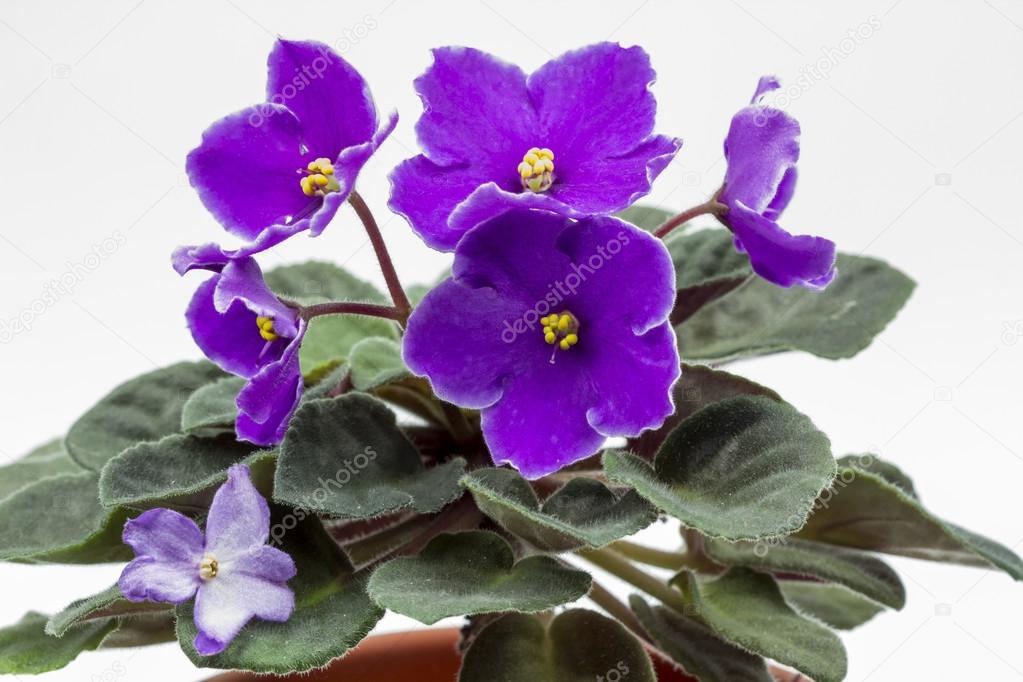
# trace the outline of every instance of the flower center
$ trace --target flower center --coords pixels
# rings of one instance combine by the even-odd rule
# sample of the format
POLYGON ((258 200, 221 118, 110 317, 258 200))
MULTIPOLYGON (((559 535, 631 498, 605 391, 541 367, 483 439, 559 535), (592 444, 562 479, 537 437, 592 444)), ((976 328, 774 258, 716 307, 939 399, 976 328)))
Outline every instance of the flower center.
POLYGON ((278 336, 274 328, 274 319, 270 317, 256 316, 256 322, 260 336, 266 341, 270 342, 276 340, 278 336))
MULTIPOLYGON (((560 313, 554 313, 546 317, 541 318, 540 322, 543 326, 544 339, 548 345, 555 346, 554 353, 559 348, 566 351, 579 342, 578 332, 580 326, 576 317, 567 310, 560 313)), ((553 363, 554 355, 552 351, 551 363, 553 363)))
POLYGON ((522 162, 517 166, 523 188, 536 193, 546 192, 553 184, 554 154, 549 148, 539 148, 533 147, 525 154, 522 162))
POLYGON ((218 561, 214 558, 210 556, 206 556, 201 560, 199 573, 201 578, 208 581, 216 577, 218 573, 219 567, 218 561))
POLYGON ((340 187, 334 176, 334 167, 329 159, 322 157, 308 163, 306 168, 298 171, 305 174, 299 181, 304 194, 311 197, 316 196, 324 196, 328 193, 339 191, 340 187))

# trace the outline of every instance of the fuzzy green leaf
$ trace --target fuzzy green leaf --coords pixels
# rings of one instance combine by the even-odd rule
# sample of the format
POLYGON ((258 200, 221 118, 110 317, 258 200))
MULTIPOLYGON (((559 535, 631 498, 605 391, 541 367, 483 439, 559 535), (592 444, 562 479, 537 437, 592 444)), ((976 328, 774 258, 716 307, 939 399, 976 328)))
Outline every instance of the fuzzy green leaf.
POLYGON ((394 558, 376 570, 369 581, 369 594, 380 606, 430 624, 446 617, 506 611, 539 612, 580 598, 590 590, 591 578, 586 572, 567 568, 549 556, 530 556, 516 563, 510 545, 497 534, 487 531, 469 531, 455 534, 442 534, 433 539, 418 556, 394 558))
POLYGON ((555 616, 547 627, 538 617, 516 613, 507 614, 485 627, 466 652, 457 682, 602 682, 613 680, 632 682, 657 682, 649 657, 638 640, 616 621, 589 610, 572 609, 555 616))
POLYGON ((201 387, 190 396, 183 406, 182 413, 181 430, 185 433, 197 436, 211 437, 234 432, 238 412, 235 399, 246 382, 242 377, 229 376, 201 387))
POLYGON ((678 325, 685 321, 706 305, 730 293, 753 275, 746 256, 737 252, 731 233, 724 229, 705 229, 684 234, 675 231, 665 239, 665 244, 671 254, 676 273, 677 300, 671 315, 672 323, 678 325))
POLYGON ((598 481, 585 478, 574 478, 554 493, 541 506, 530 484, 513 469, 484 468, 472 471, 463 477, 461 483, 471 491, 480 509, 506 529, 538 548, 547 551, 562 551, 585 546, 597 548, 641 530, 656 520, 658 511, 631 489, 619 496, 598 481))
MULTIPOLYGON (((674 213, 668 210, 648 205, 638 204, 634 204, 615 214, 615 217, 632 224, 650 233, 674 215, 674 213)), ((680 227, 675 229, 678 230, 684 229, 680 227)))
POLYGON ((782 580, 778 584, 787 602, 799 612, 817 619, 833 628, 841 630, 851 630, 865 623, 884 610, 883 606, 839 584, 782 580))
POLYGON ((777 542, 765 543, 730 543, 709 539, 705 546, 708 555, 716 562, 730 566, 740 566, 763 571, 810 576, 843 585, 893 609, 901 609, 905 604, 905 589, 897 573, 882 560, 862 552, 797 538, 783 538, 777 542))
POLYGON ((99 593, 73 602, 60 612, 50 618, 45 627, 46 634, 61 638, 74 627, 91 622, 147 614, 164 613, 171 614, 173 606, 151 602, 131 602, 123 597, 116 584, 99 593))
POLYGON ((305 403, 295 414, 281 445, 274 489, 275 500, 308 510, 344 518, 369 518, 408 507, 422 513, 436 512, 462 494, 458 481, 464 471, 464 461, 458 458, 425 470, 416 449, 397 426, 394 413, 377 400, 358 393, 305 403))
POLYGON ((56 439, 34 449, 23 457, 6 466, 0 467, 0 501, 26 486, 44 478, 67 473, 75 473, 83 471, 81 467, 71 459, 63 445, 63 439, 56 439))
POLYGON ((816 622, 804 618, 788 605, 774 579, 767 575, 740 568, 733 568, 720 577, 703 581, 690 572, 679 573, 675 580, 683 591, 687 604, 687 611, 722 637, 749 651, 793 667, 819 682, 839 682, 844 679, 847 669, 846 653, 840 640, 834 633, 816 622))
POLYGON ((222 372, 208 361, 179 363, 141 376, 120 385, 82 416, 71 428, 64 442, 72 458, 84 467, 98 472, 112 458, 126 449, 142 442, 159 440, 163 436, 180 432, 183 406, 191 395, 199 388, 224 376, 222 372))
POLYGON ((105 637, 117 627, 117 623, 113 621, 91 623, 67 632, 63 638, 52 637, 44 632, 48 616, 30 611, 16 624, 0 629, 0 674, 38 674, 61 669, 75 659, 80 653, 98 648, 105 637))
POLYGON ((378 387, 411 376, 401 357, 401 348, 398 342, 390 338, 370 337, 361 340, 352 347, 349 356, 352 384, 357 390, 368 391, 378 387))
POLYGON ((824 291, 814 291, 799 287, 783 289, 758 278, 751 278, 731 293, 704 307, 678 327, 679 343, 688 359, 719 360, 791 350, 801 350, 829 359, 852 357, 867 347, 895 316, 910 295, 915 285, 907 276, 877 259, 840 254, 837 263, 837 277, 824 291))
POLYGON ((22 489, 0 502, 0 560, 84 564, 130 560, 131 553, 121 540, 121 532, 127 516, 125 510, 104 508, 98 500, 98 475, 90 471, 76 474, 63 474, 41 480, 22 489))
POLYGON ((720 638, 704 625, 665 606, 650 607, 645 600, 637 595, 631 595, 629 604, 645 630, 660 650, 701 682, 773 682, 764 659, 720 638))
POLYGON ((282 548, 295 562, 298 574, 287 584, 296 594, 295 608, 288 622, 280 623, 252 620, 239 634, 223 653, 209 657, 199 656, 193 644, 197 632, 193 619, 193 606, 190 602, 177 607, 177 636, 182 650, 197 667, 246 670, 261 673, 285 674, 305 671, 322 666, 346 653, 367 635, 384 613, 365 593, 365 576, 353 572, 350 564, 316 518, 308 517, 294 525, 295 515, 275 516, 275 527, 290 528, 284 535, 282 548))
POLYGON ((604 467, 610 479, 634 487, 641 495, 688 526, 710 536, 730 540, 757 539, 791 533, 802 526, 818 495, 831 481, 836 470, 827 437, 815 428, 810 420, 790 406, 760 395, 726 399, 708 406, 682 422, 666 439, 651 466, 638 456, 617 452, 604 453, 604 467))

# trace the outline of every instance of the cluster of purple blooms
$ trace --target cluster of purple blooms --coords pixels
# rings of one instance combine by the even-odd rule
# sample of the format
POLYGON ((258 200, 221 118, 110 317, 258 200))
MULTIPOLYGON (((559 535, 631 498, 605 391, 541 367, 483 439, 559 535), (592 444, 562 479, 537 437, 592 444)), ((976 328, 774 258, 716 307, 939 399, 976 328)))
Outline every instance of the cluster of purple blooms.
MULTIPOLYGON (((675 300, 675 273, 669 253, 658 237, 611 216, 643 197, 681 147, 681 139, 653 134, 656 102, 650 90, 655 75, 645 50, 604 42, 566 53, 529 74, 478 49, 437 48, 432 65, 413 83, 425 109, 415 128, 423 151, 392 170, 390 209, 403 216, 429 247, 454 253, 453 275, 425 296, 406 322, 403 357, 411 372, 428 378, 439 397, 461 407, 479 410, 485 441, 496 464, 509 463, 530 478, 543 476, 597 452, 607 437, 632 436, 661 425, 674 410, 670 391, 681 373, 676 337, 668 318, 675 300)), ((301 308, 272 294, 253 256, 303 231, 318 236, 352 193, 359 171, 397 125, 393 113, 381 124, 365 80, 326 44, 279 40, 268 58, 267 101, 214 122, 186 162, 189 178, 209 212, 243 244, 231 250, 214 243, 178 248, 172 262, 179 274, 198 269, 214 273, 199 286, 187 310, 188 325, 197 344, 217 366, 248 380, 238 397, 237 438, 263 446, 279 444, 304 389, 297 355, 308 323, 301 308)), ((198 653, 220 652, 252 616, 281 622, 289 617, 294 599, 285 583, 296 571, 288 555, 267 546, 268 508, 239 465, 216 495, 204 537, 194 522, 170 510, 150 510, 125 526, 125 539, 137 553, 119 583, 126 597, 179 603, 195 597, 198 653)), ((778 81, 764 77, 749 104, 734 116, 724 145, 728 168, 714 210, 758 275, 780 286, 825 287, 834 275, 835 246, 825 238, 789 235, 777 223, 795 187, 799 123, 760 101, 778 81)))

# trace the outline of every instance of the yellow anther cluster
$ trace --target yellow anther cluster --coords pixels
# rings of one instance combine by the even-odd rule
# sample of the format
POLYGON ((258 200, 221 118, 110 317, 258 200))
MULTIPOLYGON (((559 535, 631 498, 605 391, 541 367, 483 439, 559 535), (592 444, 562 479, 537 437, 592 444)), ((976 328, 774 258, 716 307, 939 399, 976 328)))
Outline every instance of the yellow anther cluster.
POLYGON ((554 155, 550 149, 533 147, 523 156, 523 161, 519 164, 518 169, 523 187, 535 193, 545 192, 553 183, 554 155))
POLYGON ((256 321, 260 336, 268 342, 276 340, 278 337, 274 329, 274 322, 273 318, 260 316, 257 316, 256 321))
POLYGON ((219 569, 218 561, 214 558, 206 555, 202 560, 200 564, 200 577, 204 580, 209 580, 217 576, 219 569))
POLYGON ((329 158, 319 158, 308 163, 305 172, 308 173, 299 180, 304 194, 308 196, 322 196, 329 192, 338 191, 339 185, 334 177, 334 168, 329 158))
POLYGON ((560 349, 567 350, 578 343, 578 337, 579 325, 578 320, 570 313, 565 311, 559 314, 555 313, 539 319, 543 327, 544 338, 547 344, 552 345, 557 344, 560 349))

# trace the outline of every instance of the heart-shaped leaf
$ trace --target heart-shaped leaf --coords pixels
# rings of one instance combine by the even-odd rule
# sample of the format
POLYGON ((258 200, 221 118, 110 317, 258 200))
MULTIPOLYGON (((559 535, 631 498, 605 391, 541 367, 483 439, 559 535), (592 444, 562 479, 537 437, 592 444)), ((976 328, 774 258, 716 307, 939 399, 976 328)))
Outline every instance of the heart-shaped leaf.
POLYGON ((0 467, 0 500, 41 479, 67 473, 75 473, 83 471, 81 467, 71 459, 63 445, 63 439, 56 439, 34 449, 25 456, 6 466, 0 467))
POLYGON ((0 502, 0 560, 83 564, 130 560, 131 553, 121 540, 121 532, 128 515, 124 510, 104 508, 98 500, 98 475, 91 472, 63 474, 41 480, 22 489, 0 502))
POLYGON ((349 356, 352 384, 357 390, 368 391, 378 387, 411 376, 401 357, 401 346, 391 338, 370 337, 361 340, 352 347, 349 356))
POLYGON ((458 682, 552 682, 657 682, 649 657, 638 640, 616 621, 589 610, 571 609, 557 615, 546 627, 538 617, 515 613, 507 614, 486 626, 473 642, 464 656, 458 682))
POLYGON ((288 622, 276 623, 258 620, 251 621, 222 653, 208 657, 200 656, 195 650, 193 642, 197 632, 193 619, 193 604, 187 603, 177 607, 177 637, 182 650, 197 667, 246 670, 261 673, 289 674, 318 668, 343 655, 362 640, 384 614, 369 598, 365 591, 365 576, 353 572, 350 564, 317 520, 310 516, 298 522, 294 514, 279 515, 283 510, 276 510, 274 527, 289 528, 283 538, 282 549, 290 555, 296 564, 297 574, 288 584, 295 593, 295 608, 288 622))
POLYGON ((784 289, 758 278, 751 278, 734 291, 702 308, 678 327, 679 343, 688 359, 719 360, 791 350, 801 350, 829 359, 852 357, 868 346, 893 318, 908 298, 915 285, 908 277, 879 260, 866 257, 840 254, 837 261, 837 277, 824 291, 814 291, 799 287, 784 289))
POLYGON ((628 602, 640 622, 659 650, 683 667, 688 674, 695 677, 701 682, 773 682, 764 659, 720 638, 704 625, 665 606, 650 607, 645 600, 637 595, 632 595, 628 602))
POLYGON ((724 399, 705 408, 683 421, 666 439, 651 466, 638 456, 616 452, 606 452, 603 459, 608 478, 634 487, 641 495, 688 526, 710 536, 730 540, 757 539, 790 533, 801 528, 819 493, 830 483, 836 470, 827 437, 815 428, 810 420, 788 405, 759 395, 724 399))
POLYGON ((458 458, 426 470, 415 447, 398 428, 394 413, 378 401, 364 394, 353 393, 330 399, 310 401, 301 406, 294 416, 280 448, 274 490, 275 500, 311 511, 344 518, 369 518, 408 507, 422 513, 436 512, 463 493, 458 481, 464 471, 464 461, 458 458))
POLYGON ((806 525, 799 533, 799 537, 836 545, 936 561, 999 568, 1017 580, 1023 580, 1023 561, 1007 547, 943 520, 926 510, 917 499, 884 478, 863 468, 846 466, 840 467, 834 487, 823 493, 806 525))
POLYGON ((141 376, 120 385, 82 416, 71 428, 65 440, 65 445, 72 458, 82 466, 97 472, 112 458, 126 449, 142 442, 158 440, 164 436, 180 432, 183 405, 197 389, 224 376, 222 372, 208 361, 179 363, 141 376))
POLYGON ((788 573, 813 577, 843 585, 893 609, 901 609, 905 604, 905 589, 898 575, 889 565, 877 558, 862 552, 797 538, 783 538, 775 542, 752 542, 731 543, 710 539, 705 544, 705 550, 712 559, 722 564, 779 573, 788 573))
POLYGON ((585 478, 574 478, 554 493, 541 505, 529 483, 512 469, 483 468, 472 471, 463 477, 461 483, 471 491, 480 509, 506 529, 538 548, 547 551, 562 551, 585 546, 597 548, 643 529, 657 519, 657 511, 634 491, 630 490, 619 496, 599 482, 585 478))
POLYGON ((469 531, 455 534, 442 534, 433 539, 418 556, 394 558, 376 570, 369 582, 369 595, 381 606, 429 624, 446 617, 506 611, 539 612, 580 598, 590 590, 591 578, 586 572, 567 568, 549 556, 530 556, 516 563, 511 547, 502 537, 489 531, 469 531))
POLYGON ((0 674, 38 674, 61 669, 76 658, 82 652, 97 649, 105 637, 118 627, 116 621, 106 621, 87 624, 69 631, 61 638, 50 636, 44 631, 48 618, 45 614, 29 612, 16 624, 0 629, 0 674))
POLYGON ((710 580, 701 580, 688 571, 676 576, 675 582, 682 590, 687 603, 687 611, 722 637, 749 651, 793 667, 819 682, 839 682, 844 679, 847 669, 846 653, 840 640, 834 633, 816 622, 802 617, 788 605, 774 579, 767 575, 740 568, 733 568, 721 576, 710 580))
POLYGON ((98 594, 73 602, 60 612, 51 617, 46 624, 45 633, 57 637, 62 637, 71 629, 85 623, 146 614, 164 613, 171 614, 173 606, 151 602, 131 602, 123 597, 117 585, 113 585, 98 594))
POLYGON ((880 604, 838 584, 803 581, 781 580, 778 584, 787 602, 801 613, 813 617, 833 628, 841 630, 851 630, 865 623, 885 609, 880 604))
POLYGON ((238 394, 247 381, 240 377, 228 376, 201 387, 190 396, 182 408, 181 430, 187 434, 204 437, 211 437, 234 432, 238 411, 235 401, 238 394))

